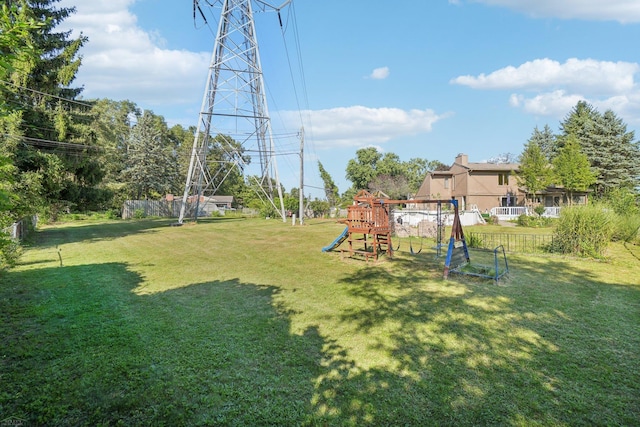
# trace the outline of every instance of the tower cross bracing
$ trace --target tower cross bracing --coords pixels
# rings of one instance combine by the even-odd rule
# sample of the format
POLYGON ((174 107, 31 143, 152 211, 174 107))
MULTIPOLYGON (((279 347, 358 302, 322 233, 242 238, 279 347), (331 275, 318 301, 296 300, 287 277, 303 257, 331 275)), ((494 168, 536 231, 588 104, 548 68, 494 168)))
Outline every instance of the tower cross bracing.
POLYGON ((193 144, 179 219, 180 224, 190 214, 197 218, 201 200, 206 201, 206 196, 213 196, 233 168, 217 168, 217 172, 212 172, 206 158, 213 144, 217 144, 226 156, 226 161, 243 171, 249 165, 243 153, 257 154, 260 165, 260 178, 257 187, 280 214, 284 221, 284 209, 269 115, 251 0, 224 0, 219 22, 196 131, 193 144), (226 138, 218 138, 214 141, 217 135, 225 135, 239 143, 242 149, 233 144, 225 143, 226 138), (274 201, 274 189, 280 199, 280 206, 276 207, 274 201))

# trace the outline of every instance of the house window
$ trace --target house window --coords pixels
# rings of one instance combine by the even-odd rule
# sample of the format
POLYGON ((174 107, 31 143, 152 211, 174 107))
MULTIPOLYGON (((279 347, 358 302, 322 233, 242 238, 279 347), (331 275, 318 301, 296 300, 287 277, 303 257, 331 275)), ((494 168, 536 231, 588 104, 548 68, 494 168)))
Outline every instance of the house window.
POLYGON ((501 185, 508 185, 509 183, 509 173, 499 173, 498 176, 498 184, 501 185))
POLYGON ((580 196, 574 196, 573 199, 573 203, 582 205, 586 204, 586 196, 582 195, 578 195, 580 196))
POLYGON ((444 179, 444 189, 448 189, 449 187, 449 179, 450 178, 446 177, 444 179))

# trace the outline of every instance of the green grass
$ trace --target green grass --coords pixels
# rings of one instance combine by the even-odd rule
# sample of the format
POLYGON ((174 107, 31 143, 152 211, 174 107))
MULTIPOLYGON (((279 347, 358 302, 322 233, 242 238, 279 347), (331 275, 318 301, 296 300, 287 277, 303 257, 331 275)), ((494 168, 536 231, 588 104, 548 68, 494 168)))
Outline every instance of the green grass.
POLYGON ((509 255, 510 276, 497 286, 492 281, 456 276, 442 280, 442 264, 427 247, 418 257, 408 254, 407 244, 390 260, 366 263, 319 251, 339 234, 344 225, 317 221, 300 228, 272 220, 217 218, 175 228, 166 220, 85 222, 55 225, 39 231, 16 268, 0 275, 0 421, 14 416, 29 425, 471 425, 637 425, 640 408, 640 246, 611 244, 606 262, 563 257, 509 255))

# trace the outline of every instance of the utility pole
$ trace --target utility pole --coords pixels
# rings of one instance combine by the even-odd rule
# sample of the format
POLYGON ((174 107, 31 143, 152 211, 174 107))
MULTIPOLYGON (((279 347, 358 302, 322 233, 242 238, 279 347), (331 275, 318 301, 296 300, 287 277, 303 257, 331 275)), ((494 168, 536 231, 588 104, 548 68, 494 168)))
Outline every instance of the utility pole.
POLYGON ((303 225, 304 211, 304 128, 302 126, 300 136, 300 178, 299 201, 299 221, 300 225, 303 225))

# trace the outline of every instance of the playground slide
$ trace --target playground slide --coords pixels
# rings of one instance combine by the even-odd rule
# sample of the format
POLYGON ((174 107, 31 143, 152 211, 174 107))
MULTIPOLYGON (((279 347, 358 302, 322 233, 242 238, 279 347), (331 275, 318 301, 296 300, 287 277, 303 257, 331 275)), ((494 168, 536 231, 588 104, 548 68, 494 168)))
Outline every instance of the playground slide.
POLYGON ((348 234, 348 227, 346 227, 343 231, 331 244, 327 246, 322 248, 322 252, 327 252, 332 250, 336 248, 347 238, 348 234))

